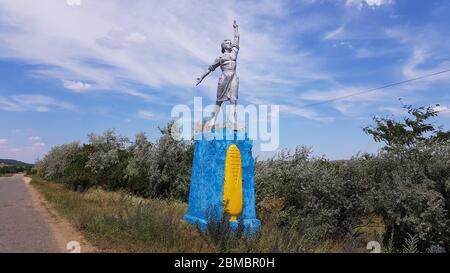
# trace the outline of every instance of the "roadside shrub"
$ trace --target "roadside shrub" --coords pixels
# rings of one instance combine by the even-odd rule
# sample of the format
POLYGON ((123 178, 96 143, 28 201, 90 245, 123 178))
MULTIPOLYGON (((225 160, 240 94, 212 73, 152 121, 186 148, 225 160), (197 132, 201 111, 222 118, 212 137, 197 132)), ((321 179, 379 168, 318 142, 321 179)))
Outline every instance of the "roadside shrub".
POLYGON ((334 163, 321 158, 311 158, 311 150, 304 147, 299 147, 292 153, 285 151, 270 160, 256 163, 256 189, 259 203, 268 198, 279 198, 283 200, 284 219, 278 219, 280 225, 294 225, 313 237, 324 239, 343 236, 348 233, 361 221, 362 216, 366 214, 367 208, 366 196, 367 192, 367 185, 357 176, 363 176, 347 163, 334 163))
MULTIPOLYGON (((373 136, 375 140, 385 142, 387 146, 376 154, 358 154, 349 160, 331 161, 324 158, 311 156, 311 149, 299 145, 293 152, 283 151, 269 160, 255 161, 255 176, 258 216, 263 222, 262 234, 273 241, 258 242, 253 239, 239 239, 244 243, 237 243, 232 234, 215 221, 206 238, 211 245, 223 251, 272 251, 308 251, 321 248, 322 242, 348 242, 346 247, 361 247, 361 234, 368 223, 367 218, 378 217, 385 227, 379 233, 383 233, 383 244, 388 251, 402 252, 407 239, 414 235, 414 246, 418 252, 450 250, 450 154, 449 133, 434 127, 427 119, 437 114, 432 108, 413 108, 409 106, 408 111, 414 117, 398 122, 389 119, 374 118, 376 126, 366 127, 365 131, 373 136), (277 235, 268 236, 274 229, 277 235), (292 242, 292 240, 301 240, 301 244, 292 242)), ((173 123, 169 123, 166 127, 159 129, 162 136, 153 143, 142 133, 137 134, 134 143, 108 129, 103 135, 89 134, 89 144, 81 145, 77 142, 53 148, 33 169, 45 179, 63 183, 74 190, 83 191, 93 186, 101 186, 108 189, 119 189, 144 197, 187 200, 193 153, 193 142, 174 140, 170 129, 173 123)))
POLYGON ((107 130, 102 135, 89 134, 89 143, 81 145, 77 142, 63 145, 52 148, 44 158, 37 162, 35 169, 38 175, 44 179, 59 182, 76 191, 84 191, 90 187, 97 186, 112 190, 122 189, 144 197, 163 198, 170 198, 187 201, 193 153, 193 143, 175 140, 172 136, 170 130, 172 122, 164 128, 160 129, 161 137, 154 143, 150 142, 143 133, 137 134, 134 142, 130 142, 128 138, 115 134, 113 130, 107 130))
POLYGON ((445 189, 445 184, 450 177, 448 161, 450 163, 450 150, 448 144, 428 144, 411 149, 397 147, 396 151, 392 151, 380 154, 380 160, 383 164, 373 164, 374 170, 377 174, 377 182, 374 186, 372 193, 374 210, 383 217, 386 227, 385 244, 388 240, 392 234, 394 248, 400 250, 403 242, 411 233, 418 237, 418 251, 424 251, 433 245, 449 246, 449 196, 445 189))
POLYGON ((135 141, 129 150, 130 158, 128 165, 125 171, 126 176, 128 179, 128 187, 132 192, 137 193, 146 197, 153 197, 172 198, 187 201, 191 171, 191 167, 193 156, 193 143, 175 140, 172 136, 170 131, 171 123, 169 123, 167 127, 160 129, 161 136, 156 143, 150 143, 144 134, 138 134, 135 141))
POLYGON ((294 153, 284 152, 269 160, 256 163, 256 185, 258 206, 262 219, 265 213, 275 213, 278 226, 293 225, 302 230, 306 237, 323 240, 351 236, 358 236, 357 232, 363 218, 369 215, 381 215, 385 224, 384 245, 390 245, 396 251, 402 251, 404 240, 411 234, 415 234, 418 239, 417 246, 419 251, 424 251, 434 245, 449 247, 449 217, 450 145, 443 143, 417 145, 413 148, 407 147, 393 147, 376 155, 363 154, 346 161, 328 161, 322 158, 311 158, 309 149, 299 146, 294 153))
POLYGON ((125 149, 129 146, 129 142, 128 138, 115 134, 113 130, 107 130, 101 135, 97 135, 93 133, 88 135, 90 148, 85 168, 95 176, 96 184, 111 189, 116 189, 125 188, 126 184, 126 180, 124 176, 125 170, 128 163, 128 151, 125 149))
POLYGON ((36 163, 35 168, 38 175, 46 180, 61 181, 61 179, 65 177, 65 173, 66 169, 70 166, 80 150, 81 150, 81 146, 79 142, 74 142, 69 144, 65 144, 60 146, 53 147, 44 158, 36 163))

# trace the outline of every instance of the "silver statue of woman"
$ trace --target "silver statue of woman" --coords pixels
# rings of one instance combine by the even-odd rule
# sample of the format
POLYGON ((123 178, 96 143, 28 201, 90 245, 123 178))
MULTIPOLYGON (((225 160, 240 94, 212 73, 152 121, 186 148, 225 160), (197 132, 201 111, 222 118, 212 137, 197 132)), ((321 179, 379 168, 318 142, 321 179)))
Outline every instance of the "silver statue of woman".
POLYGON ((225 40, 222 42, 221 49, 222 53, 219 57, 215 59, 214 63, 210 66, 207 71, 200 76, 197 80, 196 85, 199 85, 206 76, 207 76, 218 67, 220 66, 222 73, 218 83, 217 92, 216 104, 213 116, 206 124, 204 128, 212 128, 215 124, 222 103, 229 100, 231 105, 227 123, 230 126, 234 126, 235 122, 236 106, 238 97, 239 79, 236 73, 236 67, 237 57, 239 50, 239 39, 240 39, 238 27, 235 19, 233 24, 234 32, 234 38, 233 42, 230 40, 225 40))

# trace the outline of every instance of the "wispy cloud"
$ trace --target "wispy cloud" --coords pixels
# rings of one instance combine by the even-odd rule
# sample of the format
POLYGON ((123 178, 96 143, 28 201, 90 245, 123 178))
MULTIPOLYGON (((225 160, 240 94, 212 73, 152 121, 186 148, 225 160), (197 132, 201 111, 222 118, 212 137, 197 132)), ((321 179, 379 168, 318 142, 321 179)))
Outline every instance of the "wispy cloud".
POLYGON ((139 112, 138 110, 137 117, 139 118, 149 120, 157 120, 161 118, 161 115, 158 114, 151 111, 144 110, 140 110, 139 112))
POLYGON ((33 150, 41 150, 46 147, 46 144, 42 142, 35 142, 37 143, 32 143, 32 145, 31 146, 33 150))
POLYGON ((396 2, 393 0, 346 0, 346 5, 351 6, 355 6, 359 8, 362 8, 366 6, 372 8, 378 7, 386 5, 392 5, 396 2))
POLYGON ((442 105, 433 107, 433 109, 441 114, 446 115, 450 115, 450 107, 446 106, 440 106, 442 105))
POLYGON ((92 85, 88 83, 86 83, 79 81, 71 81, 65 80, 64 79, 63 84, 66 89, 72 90, 76 92, 84 92, 90 90, 92 87, 92 85))
POLYGON ((15 154, 24 150, 21 148, 11 148, 7 150, 9 151, 9 152, 13 154, 15 154))
POLYGON ((334 118, 319 115, 316 111, 299 106, 281 105, 280 104, 280 109, 281 113, 283 113, 313 120, 324 122, 328 121, 332 121, 334 118))
MULTIPOLYGON (((409 78, 413 78, 435 73, 437 73, 441 71, 450 69, 450 60, 444 61, 438 64, 431 68, 429 66, 426 68, 421 68, 420 65, 426 65, 431 56, 431 54, 425 50, 421 48, 415 48, 411 56, 408 61, 404 64, 403 71, 404 75, 409 78)), ((443 74, 432 77, 434 78, 424 79, 424 81, 430 80, 432 81, 441 80, 450 80, 450 73, 446 73, 448 74, 443 74)))
POLYGON ((396 116, 404 116, 407 114, 407 110, 406 109, 402 107, 386 106, 382 106, 378 108, 378 111, 383 112, 387 112, 392 114, 396 116))
POLYGON ((47 112, 55 110, 74 110, 75 106, 68 102, 55 99, 51 97, 40 95, 16 95, 7 97, 3 96, 4 97, 0 96, 0 111, 23 112, 33 111, 34 112, 47 112))
POLYGON ((0 147, 4 147, 9 143, 8 139, 0 139, 0 147))
POLYGON ((32 136, 27 139, 32 142, 37 142, 42 140, 42 138, 38 136, 32 136))
POLYGON ((324 35, 324 39, 326 40, 330 40, 339 39, 344 32, 345 26, 346 25, 343 25, 332 31, 328 32, 324 35))
MULTIPOLYGON (((22 0, 12 1, 0 0, 0 24, 6 27, 0 29, 0 58, 11 58, 39 65, 32 73, 44 78, 61 80, 65 88, 77 92, 92 92, 97 90, 123 93, 153 102, 171 101, 175 98, 181 101, 192 98, 195 78, 205 70, 220 53, 220 43, 224 39, 233 37, 232 21, 237 18, 241 32, 241 48, 238 67, 242 90, 262 90, 255 95, 267 99, 282 86, 286 86, 284 96, 289 97, 298 85, 313 81, 325 81, 332 78, 319 64, 319 56, 313 56, 298 46, 293 47, 289 44, 302 27, 324 24, 323 18, 306 16, 298 20, 291 16, 287 26, 286 19, 290 10, 285 1, 198 1, 138 1, 130 2, 116 1, 82 1, 80 6, 70 6, 61 1, 43 0, 39 2, 22 0)), ((214 99, 218 72, 194 91, 214 99)))

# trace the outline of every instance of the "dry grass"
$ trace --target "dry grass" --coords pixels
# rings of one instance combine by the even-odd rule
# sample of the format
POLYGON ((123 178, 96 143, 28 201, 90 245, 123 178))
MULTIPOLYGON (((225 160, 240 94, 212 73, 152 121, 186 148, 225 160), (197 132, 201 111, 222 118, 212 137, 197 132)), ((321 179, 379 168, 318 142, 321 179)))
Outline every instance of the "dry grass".
POLYGON ((109 192, 99 189, 92 189, 82 194, 70 191, 60 184, 48 183, 33 177, 32 185, 38 189, 59 213, 70 221, 76 228, 82 232, 89 241, 102 251, 107 252, 209 252, 214 250, 207 247, 207 243, 202 240, 195 228, 180 221, 186 210, 185 204, 173 201, 143 199, 128 195, 122 192, 109 192))
MULTIPOLYGON (((233 233, 226 236, 214 234, 202 234, 194 227, 186 223, 182 220, 187 208, 186 204, 178 201, 166 200, 144 199, 121 192, 110 192, 98 188, 89 190, 84 193, 79 193, 68 190, 63 185, 46 182, 34 177, 31 184, 37 188, 57 211, 71 223, 97 248, 103 252, 248 252, 363 252, 363 245, 355 246, 355 242, 351 240, 319 242, 304 236, 294 229, 280 228, 270 215, 264 215, 262 228, 259 234, 249 237, 233 233), (219 241, 211 238, 220 237, 219 241)), ((365 228, 368 235, 374 230, 367 224, 365 228)))

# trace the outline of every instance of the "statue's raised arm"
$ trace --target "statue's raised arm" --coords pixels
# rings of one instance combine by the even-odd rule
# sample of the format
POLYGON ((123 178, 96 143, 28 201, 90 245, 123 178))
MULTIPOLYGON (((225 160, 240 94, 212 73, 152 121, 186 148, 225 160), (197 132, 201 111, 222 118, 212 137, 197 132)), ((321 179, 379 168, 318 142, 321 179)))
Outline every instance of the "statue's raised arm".
POLYGON ((235 19, 233 24, 234 32, 234 37, 233 46, 237 48, 238 50, 239 48, 239 41, 240 39, 239 28, 235 19))

